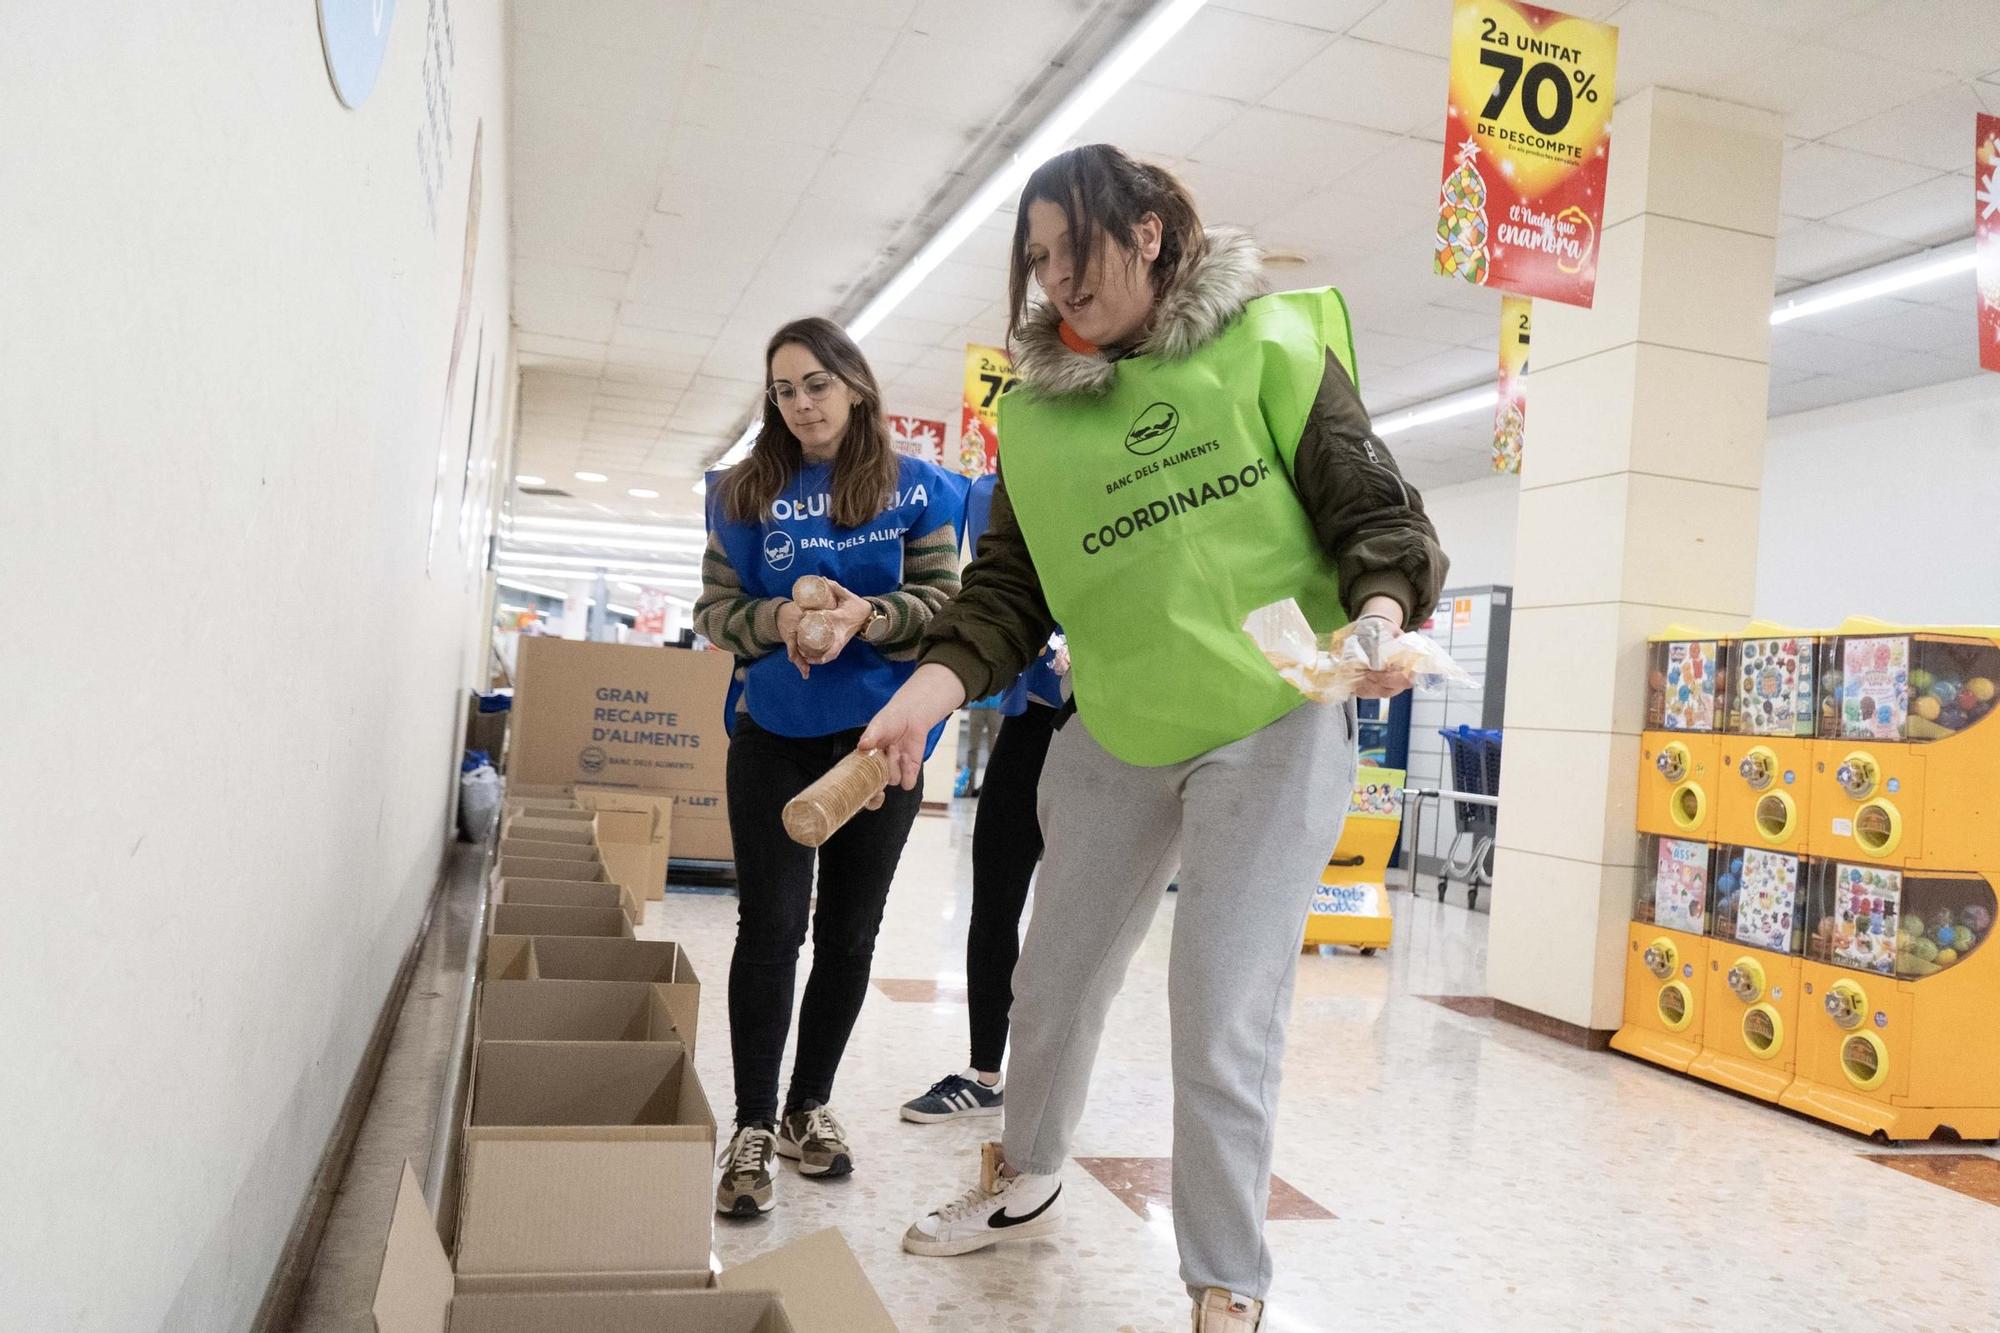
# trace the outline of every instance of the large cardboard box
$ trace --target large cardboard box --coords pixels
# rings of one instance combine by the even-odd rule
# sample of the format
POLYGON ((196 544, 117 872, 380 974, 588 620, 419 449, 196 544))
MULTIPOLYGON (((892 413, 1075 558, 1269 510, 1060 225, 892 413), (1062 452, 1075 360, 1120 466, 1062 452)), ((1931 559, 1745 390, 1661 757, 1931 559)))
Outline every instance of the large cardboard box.
POLYGON ((599 850, 595 843, 572 840, 542 840, 517 832, 513 832, 503 837, 499 845, 499 854, 503 857, 521 857, 541 859, 562 859, 586 861, 601 861, 599 850))
POLYGON ((567 858, 541 858, 502 854, 497 863, 497 875, 502 878, 569 879, 587 881, 605 881, 607 877, 602 861, 567 858))
POLYGON ((559 980, 653 984, 663 992, 684 1042, 692 1051, 696 1045, 702 984, 684 950, 676 942, 614 938, 492 935, 488 940, 483 979, 488 983, 506 980, 559 980))
POLYGON ((631 888, 612 882, 539 879, 510 877, 500 880, 498 902, 503 903, 588 908, 614 907, 622 911, 635 928, 644 919, 644 903, 631 888))
MULTIPOLYGON (((598 842, 608 863, 640 875, 644 883, 644 897, 649 901, 662 900, 669 866, 675 797, 670 793, 645 793, 580 786, 577 799, 597 813, 598 842), (643 848, 643 859, 624 849, 635 846, 643 848)), ((615 869, 612 878, 625 880, 615 869)))
POLYGON ((712 1177, 716 1124, 687 1048, 677 1042, 601 1041, 483 1041, 479 1043, 473 1076, 457 1258, 461 1275, 633 1275, 701 1275, 708 1268, 713 1214, 712 1177))
POLYGON ((838 1230, 827 1229, 719 1274, 712 1285, 676 1291, 663 1284, 649 1290, 577 1289, 576 1283, 454 1275, 413 1169, 405 1165, 387 1240, 373 1310, 376 1333, 897 1333, 885 1309, 838 1230))
POLYGON ((691 1032, 683 1032, 667 987, 641 982, 542 979, 488 981, 481 988, 478 1030, 483 1041, 674 1041, 692 1047, 691 1032))
POLYGON ((511 903, 502 901, 493 907, 489 919, 490 934, 497 936, 572 936, 632 938, 632 927, 626 912, 619 907, 580 907, 511 903))
POLYGON ((675 856, 703 860, 733 860, 728 833, 725 791, 727 740, 723 713, 734 659, 724 653, 536 638, 523 640, 510 736, 511 778, 530 783, 581 784, 643 792, 672 792, 675 797, 675 856))

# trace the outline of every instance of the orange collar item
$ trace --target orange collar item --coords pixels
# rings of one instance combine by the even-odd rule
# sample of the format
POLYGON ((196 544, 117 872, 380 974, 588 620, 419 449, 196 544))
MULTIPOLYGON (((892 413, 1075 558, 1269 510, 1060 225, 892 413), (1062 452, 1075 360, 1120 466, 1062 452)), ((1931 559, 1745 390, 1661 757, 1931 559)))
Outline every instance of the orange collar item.
POLYGON ((1085 356, 1095 356, 1100 354, 1100 348, 1082 337, 1065 321, 1060 321, 1058 330, 1059 336, 1064 345, 1077 354, 1085 356))

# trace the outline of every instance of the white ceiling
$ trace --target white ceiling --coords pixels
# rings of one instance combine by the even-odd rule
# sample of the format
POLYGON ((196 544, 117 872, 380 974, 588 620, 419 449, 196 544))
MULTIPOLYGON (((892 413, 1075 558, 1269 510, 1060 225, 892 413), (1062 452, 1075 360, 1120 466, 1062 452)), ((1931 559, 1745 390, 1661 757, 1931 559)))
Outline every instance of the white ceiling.
MULTIPOLYGON (((516 513, 700 523, 692 481, 746 422, 760 387, 762 345, 774 327, 804 313, 850 314, 961 193, 982 177, 1030 112, 1079 76, 1087 54, 1146 5, 1137 0, 1008 0, 1003 21, 970 0, 854 0, 816 5, 745 0, 514 0, 515 316, 524 362, 519 468, 573 492, 573 500, 520 498, 516 513), (603 485, 570 480, 577 469, 608 474, 603 485), (629 487, 659 490, 659 500, 630 500, 629 487)), ((1354 310, 1366 400, 1378 413, 1491 379, 1496 352, 1498 294, 1432 276, 1429 263, 1441 153, 1450 0, 1213 0, 1085 130, 1180 172, 1211 221, 1248 225, 1264 244, 1309 258, 1274 275, 1283 286, 1340 285, 1354 310)), ((2000 29, 1995 0, 1569 0, 1561 7, 1620 27, 1619 94, 1658 84, 1774 109, 1787 117, 1778 290, 1849 272, 1970 232, 1972 114, 2000 110, 2000 29)), ((1970 278, 1774 329, 1771 409, 1775 415, 1977 373, 1970 278)), ((966 341, 1000 341, 1010 216, 1000 212, 864 342, 892 412, 955 417, 966 341)), ((1397 435, 1393 447, 1419 486, 1483 474, 1490 425, 1471 417, 1397 435)))

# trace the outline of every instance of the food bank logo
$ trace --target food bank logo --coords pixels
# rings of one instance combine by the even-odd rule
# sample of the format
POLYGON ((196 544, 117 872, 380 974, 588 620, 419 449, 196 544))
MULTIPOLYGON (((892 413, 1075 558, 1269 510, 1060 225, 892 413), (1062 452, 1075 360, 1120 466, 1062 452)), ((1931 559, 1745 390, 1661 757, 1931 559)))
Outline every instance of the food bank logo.
POLYGON ((767 536, 764 543, 764 553, 768 564, 773 570, 782 572, 791 566, 795 557, 795 545, 789 533, 782 531, 774 531, 767 536))
POLYGON ((1127 450, 1136 456, 1149 456, 1166 447, 1173 437, 1179 425, 1177 409, 1163 402, 1155 402, 1141 412, 1131 426, 1125 444, 1127 450))

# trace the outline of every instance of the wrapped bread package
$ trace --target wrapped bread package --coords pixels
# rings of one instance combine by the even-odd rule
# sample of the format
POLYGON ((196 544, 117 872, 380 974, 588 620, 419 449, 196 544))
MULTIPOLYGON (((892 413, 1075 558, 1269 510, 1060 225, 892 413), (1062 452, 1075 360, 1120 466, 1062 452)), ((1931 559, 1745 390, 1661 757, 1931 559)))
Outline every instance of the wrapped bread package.
POLYGON ((1251 613, 1242 627, 1282 677, 1315 702, 1343 703, 1354 697, 1359 684, 1373 671, 1406 672, 1413 676, 1415 689, 1429 693, 1441 692, 1450 685, 1472 686, 1472 678, 1435 643, 1419 634, 1409 632, 1379 646, 1380 666, 1372 665, 1367 650, 1351 623, 1327 636, 1317 636, 1295 602, 1289 599, 1251 613))
POLYGON ((823 577, 815 575, 804 575, 795 581, 792 591, 792 601, 804 611, 826 611, 834 608, 836 601, 829 582, 823 577))

